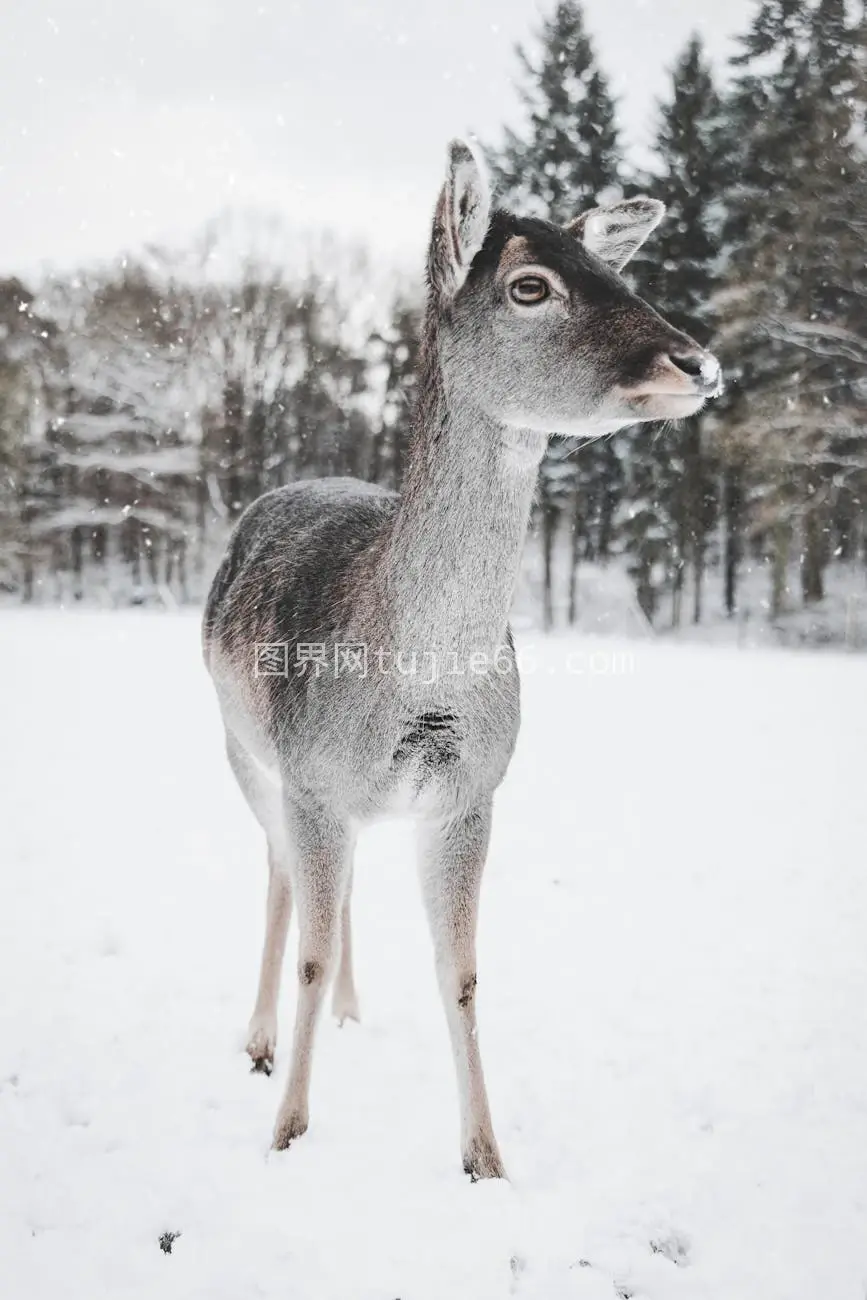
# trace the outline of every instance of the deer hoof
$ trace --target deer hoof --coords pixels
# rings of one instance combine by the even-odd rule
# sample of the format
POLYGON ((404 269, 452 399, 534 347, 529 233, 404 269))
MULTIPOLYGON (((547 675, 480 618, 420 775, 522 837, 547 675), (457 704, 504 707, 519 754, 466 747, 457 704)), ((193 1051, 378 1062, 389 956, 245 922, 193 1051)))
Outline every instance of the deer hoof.
POLYGON ((474 1183, 483 1179, 506 1179, 507 1175, 495 1141, 492 1137, 479 1135, 471 1140, 464 1152, 463 1161, 464 1170, 474 1183))
POLYGON ((260 1026, 255 1028, 251 1027, 250 1037, 246 1049, 252 1063, 252 1071, 270 1075, 273 1069, 276 1034, 261 1026, 260 1026))
POLYGON ((288 1148, 293 1141, 302 1136, 308 1129, 308 1118, 294 1111, 285 1118, 278 1118, 272 1142, 272 1149, 280 1151, 288 1148))
POLYGON ((348 1020, 359 1023, 361 1018, 358 1000, 355 994, 347 995, 335 992, 332 1004, 332 1012, 340 1027, 348 1020))

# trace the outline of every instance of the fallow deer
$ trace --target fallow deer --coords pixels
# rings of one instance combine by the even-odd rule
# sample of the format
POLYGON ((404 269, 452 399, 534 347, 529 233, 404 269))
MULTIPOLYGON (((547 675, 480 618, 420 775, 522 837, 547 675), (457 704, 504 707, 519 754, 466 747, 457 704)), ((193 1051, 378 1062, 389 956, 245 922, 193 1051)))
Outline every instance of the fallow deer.
POLYGON ((540 462, 549 434, 598 436, 635 422, 690 416, 720 390, 720 365, 631 291, 618 274, 660 220, 664 205, 643 197, 584 212, 566 228, 492 209, 484 169, 466 143, 450 145, 445 182, 435 211, 427 263, 428 290, 411 454, 401 494, 350 478, 298 482, 265 494, 241 516, 209 594, 203 628, 205 658, 219 697, 231 769, 267 837, 270 878, 260 984, 246 1048, 256 1068, 271 1072, 276 1037, 278 985, 293 900, 299 916, 298 997, 288 1083, 277 1117, 272 1145, 283 1149, 306 1131, 313 1034, 327 986, 336 972, 333 1008, 340 1019, 358 1016, 350 953, 350 893, 357 828, 396 809, 415 817, 420 833, 420 876, 457 1073, 464 1169, 475 1179, 505 1175, 489 1112, 476 1027, 476 921, 494 794, 504 776, 519 732, 519 681, 508 618, 540 462))

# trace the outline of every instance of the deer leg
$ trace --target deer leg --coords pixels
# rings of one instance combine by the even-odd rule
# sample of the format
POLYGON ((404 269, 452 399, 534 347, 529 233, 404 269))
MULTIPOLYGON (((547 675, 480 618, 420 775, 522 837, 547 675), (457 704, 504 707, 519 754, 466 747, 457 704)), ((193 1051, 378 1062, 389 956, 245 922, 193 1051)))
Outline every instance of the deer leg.
POLYGON ((242 792, 267 837, 269 874, 265 933, 256 1003, 249 1023, 247 1050, 255 1071, 271 1074, 277 1035, 277 1009, 280 981, 292 904, 291 884, 287 871, 285 850, 277 851, 274 844, 283 844, 281 785, 280 779, 270 775, 263 765, 255 760, 231 731, 226 728, 226 749, 230 765, 242 792))
POLYGON ((341 913, 340 932, 340 960, 332 997, 332 1012, 340 1025, 347 1019, 360 1021, 360 1013, 353 973, 351 932, 351 907, 352 875, 351 872, 345 889, 341 913))
POLYGON ((315 1030, 322 1004, 334 967, 337 953, 340 912, 351 868, 351 840, 344 827, 321 807, 287 803, 289 838, 294 850, 292 857, 292 882, 299 920, 298 995, 290 1072, 286 1091, 277 1116, 273 1140, 274 1149, 283 1149, 307 1130, 309 1087, 315 1030))
POLYGON ((254 1070, 270 1074, 272 1069, 277 1035, 277 1010, 280 981, 292 906, 292 895, 290 879, 284 864, 279 861, 269 844, 269 879, 266 910, 266 926, 257 998, 248 1029, 248 1041, 246 1050, 252 1061, 254 1070))
POLYGON ((506 1176, 492 1127, 477 1034, 475 1003, 476 981, 476 959, 475 942, 480 887, 490 829, 491 800, 447 822, 426 827, 420 860, 423 893, 434 945, 437 974, 449 1029, 458 1083, 463 1163, 473 1180, 506 1176))

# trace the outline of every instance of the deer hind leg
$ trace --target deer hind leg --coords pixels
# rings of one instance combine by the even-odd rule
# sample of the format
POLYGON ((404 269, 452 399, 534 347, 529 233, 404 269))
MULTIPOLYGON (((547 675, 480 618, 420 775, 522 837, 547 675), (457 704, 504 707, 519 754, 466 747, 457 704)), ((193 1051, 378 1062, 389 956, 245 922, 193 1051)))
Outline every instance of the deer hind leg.
POLYGON ((269 880, 267 898, 265 935, 256 1003, 249 1023, 247 1049, 254 1071, 271 1074, 277 1037, 277 1013, 280 983, 292 905, 291 883, 285 864, 279 861, 269 844, 269 880))
POLYGON ((475 1005, 476 979, 476 929, 480 887, 490 829, 491 809, 489 800, 474 809, 443 824, 425 825, 420 862, 422 888, 434 946, 437 973, 451 1040, 459 1093, 463 1166, 473 1179, 506 1177, 493 1130, 478 1041, 475 1005))
POLYGON ((340 960, 332 997, 332 1013, 341 1026, 348 1019, 358 1022, 361 1018, 353 971, 351 931, 351 896, 353 880, 351 871, 345 889, 341 913, 340 932, 340 960))
POLYGON ((283 1149, 307 1130, 310 1076, 315 1032, 324 997, 336 964, 340 917, 351 870, 352 841, 347 829, 322 807, 287 800, 287 827, 292 849, 292 884, 299 918, 298 995, 289 1079, 276 1121, 273 1142, 275 1149, 283 1149))
POLYGON ((261 764, 254 759, 232 732, 226 729, 226 750, 232 770, 251 809, 265 832, 268 842, 269 879, 267 896, 265 933, 256 1003, 249 1023, 247 1051, 255 1071, 271 1074, 277 1037, 277 1012, 280 981, 292 906, 292 897, 283 827, 281 785, 279 778, 271 778, 261 764))

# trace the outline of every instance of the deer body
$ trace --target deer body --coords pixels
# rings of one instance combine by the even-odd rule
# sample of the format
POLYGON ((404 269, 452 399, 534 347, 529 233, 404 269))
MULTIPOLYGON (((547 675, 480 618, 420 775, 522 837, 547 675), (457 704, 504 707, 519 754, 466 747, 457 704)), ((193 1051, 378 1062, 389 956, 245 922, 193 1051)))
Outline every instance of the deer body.
POLYGON ((639 419, 691 413, 718 387, 717 364, 630 293, 611 267, 622 264, 658 220, 661 207, 642 199, 585 215, 570 232, 490 211, 484 178, 470 150, 453 144, 429 251, 429 295, 412 454, 401 495, 349 479, 302 482, 267 494, 242 515, 212 587, 204 619, 205 656, 221 705, 231 766, 268 839, 270 872, 265 948, 248 1049, 256 1067, 270 1072, 275 1042, 277 989, 292 901, 299 914, 298 1003, 289 1082, 275 1128, 274 1145, 282 1148, 306 1130, 312 1037, 327 985, 336 969, 334 1009, 340 1019, 359 1014, 351 966, 350 899, 354 840, 361 824, 397 810, 415 815, 420 833, 420 876, 458 1077, 464 1166, 473 1177, 504 1175, 485 1092, 475 1019, 475 929, 494 793, 505 774, 519 730, 519 681, 507 620, 547 431, 599 433, 639 419), (285 645, 284 673, 257 674, 256 645, 285 645))

